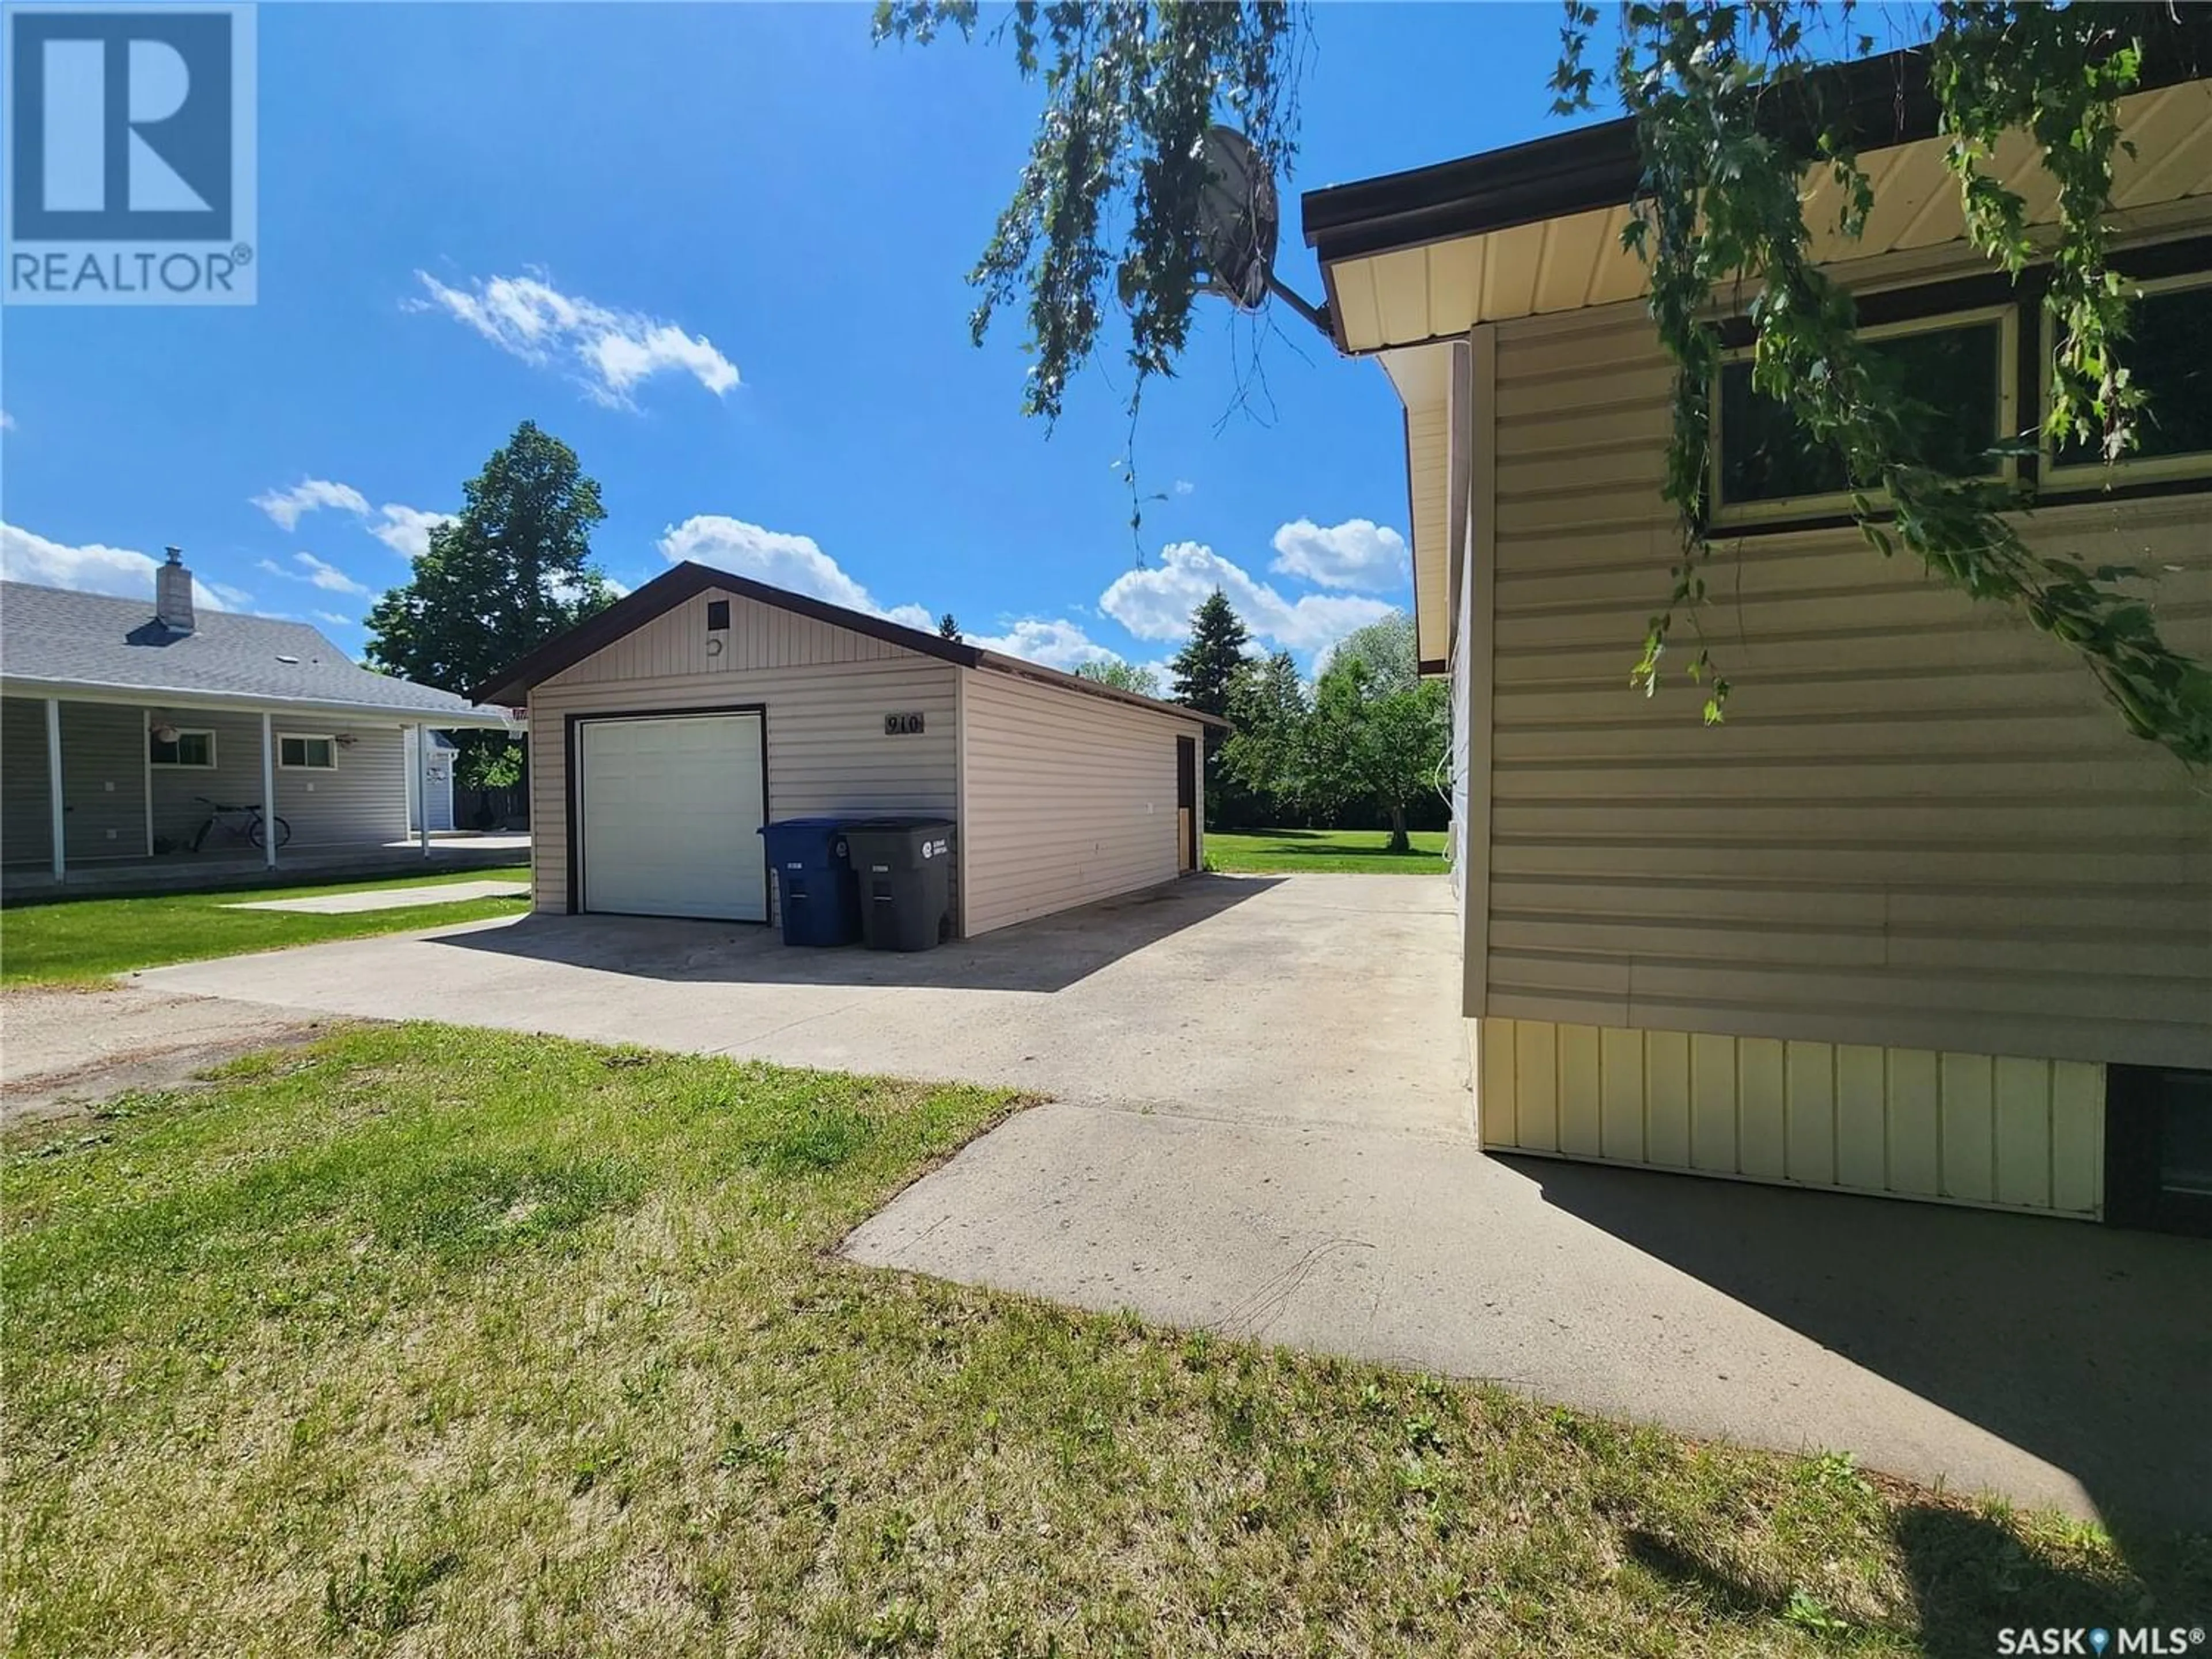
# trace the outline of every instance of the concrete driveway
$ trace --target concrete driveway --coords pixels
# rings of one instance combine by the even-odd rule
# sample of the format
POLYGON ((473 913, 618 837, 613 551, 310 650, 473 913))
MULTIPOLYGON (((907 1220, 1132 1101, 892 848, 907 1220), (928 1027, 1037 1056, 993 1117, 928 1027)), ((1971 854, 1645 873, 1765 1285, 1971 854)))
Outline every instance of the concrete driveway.
POLYGON ((1013 1084, 1050 1095, 900 1195, 847 1242, 854 1259, 1185 1324, 1501 1382, 1542 1398, 1784 1450, 1837 1449, 1917 1480, 2115 1517, 2212 1526, 2212 1437, 2203 1433, 2204 1379, 2212 1374, 2212 1243, 2128 1234, 2069 1223, 1480 1154, 1470 1134, 1452 897, 1443 878, 1316 875, 1200 880, 913 957, 783 950, 763 929, 592 918, 533 918, 167 969, 136 976, 143 987, 325 1014, 429 1018, 854 1070, 1013 1084))
POLYGON ((134 975, 141 987, 342 1015, 441 1019, 836 1069, 1012 1085, 1067 1100, 1256 1122, 1332 1123, 1458 1139, 1469 1133, 1452 894, 1443 879, 1314 874, 1294 878, 1204 877, 914 955, 787 948, 760 926, 643 919, 540 916, 176 966, 134 975))

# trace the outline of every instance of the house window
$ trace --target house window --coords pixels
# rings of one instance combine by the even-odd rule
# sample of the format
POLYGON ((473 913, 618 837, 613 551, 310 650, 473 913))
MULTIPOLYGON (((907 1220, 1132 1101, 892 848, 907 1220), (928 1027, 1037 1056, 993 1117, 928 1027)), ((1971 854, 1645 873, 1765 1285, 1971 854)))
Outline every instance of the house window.
POLYGON ((216 766, 216 734, 211 731, 159 727, 149 732, 149 760, 151 766, 163 768, 212 769, 216 766))
MULTIPOLYGON (((1870 362, 1897 387, 1918 464, 1954 477, 2011 477, 2012 462, 1992 453, 2014 428, 2017 311, 2008 305, 1869 328, 1860 332, 1870 362)), ((1841 451, 1810 441, 1790 409, 1753 387, 1751 354, 1747 349, 1724 360, 1713 402, 1711 499, 1717 524, 1760 524, 1828 516, 1852 511, 1850 481, 1841 451)))
POLYGON ((334 737, 324 735, 281 734, 278 739, 278 763, 280 767, 289 769, 333 770, 336 767, 336 742, 334 737))
MULTIPOLYGON (((2137 422, 2136 447, 2107 468, 2095 443, 2060 445, 2050 453, 2048 479, 2053 485, 2075 486, 2212 475, 2212 274, 2201 273, 2143 283, 2130 312, 2129 336, 2119 349, 2133 384, 2144 394, 2145 403, 2137 422)), ((2053 334, 2046 319, 2045 357, 2055 350, 2053 334)))

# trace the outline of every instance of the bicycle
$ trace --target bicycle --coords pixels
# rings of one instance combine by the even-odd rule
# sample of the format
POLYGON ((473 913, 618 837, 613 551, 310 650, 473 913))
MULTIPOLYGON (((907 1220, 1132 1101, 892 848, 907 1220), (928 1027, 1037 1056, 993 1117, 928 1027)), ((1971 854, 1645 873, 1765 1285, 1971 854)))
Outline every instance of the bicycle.
POLYGON ((275 824, 277 847, 282 848, 293 837, 289 822, 279 815, 264 815, 261 804, 241 806, 225 805, 208 797, 194 797, 211 810, 188 845, 193 853, 201 850, 211 832, 220 827, 229 838, 259 848, 266 847, 269 823, 275 824))

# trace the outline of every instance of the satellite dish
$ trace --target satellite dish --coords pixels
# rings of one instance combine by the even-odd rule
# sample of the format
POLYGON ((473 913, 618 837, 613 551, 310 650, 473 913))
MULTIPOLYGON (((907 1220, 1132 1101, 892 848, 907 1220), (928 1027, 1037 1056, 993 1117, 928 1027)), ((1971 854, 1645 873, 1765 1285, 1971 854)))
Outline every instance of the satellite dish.
POLYGON ((1249 139, 1234 129, 1217 125, 1206 130, 1198 151, 1209 175, 1198 197, 1198 240, 1206 276, 1202 291, 1219 295, 1245 313, 1259 310, 1271 293, 1280 296, 1325 334, 1334 335, 1326 314, 1281 283, 1273 274, 1279 227, 1278 198, 1271 170, 1249 139))
POLYGON ((1199 237, 1208 276, 1204 290, 1224 297, 1241 310, 1255 311, 1267 299, 1278 244, 1279 213, 1273 176, 1249 139, 1231 128, 1216 125, 1206 131, 1199 153, 1209 175, 1200 193, 1199 237))

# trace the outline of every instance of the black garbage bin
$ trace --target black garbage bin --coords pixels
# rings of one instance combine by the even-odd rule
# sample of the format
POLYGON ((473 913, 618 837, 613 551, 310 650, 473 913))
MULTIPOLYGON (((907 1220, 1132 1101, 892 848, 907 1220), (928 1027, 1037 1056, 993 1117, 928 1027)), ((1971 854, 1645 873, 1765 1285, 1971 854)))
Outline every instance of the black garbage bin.
POLYGON ((786 945, 829 946, 850 945, 860 937, 859 881, 848 859, 843 821, 831 817, 787 819, 762 827, 768 861, 776 878, 782 935, 786 945))
POLYGON ((948 819, 921 817, 885 817, 846 822, 848 855, 859 884, 862 939, 869 949, 909 951, 931 950, 951 933, 950 887, 951 848, 955 824, 948 819))

